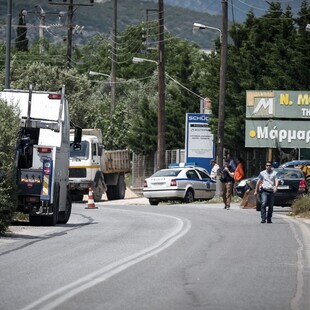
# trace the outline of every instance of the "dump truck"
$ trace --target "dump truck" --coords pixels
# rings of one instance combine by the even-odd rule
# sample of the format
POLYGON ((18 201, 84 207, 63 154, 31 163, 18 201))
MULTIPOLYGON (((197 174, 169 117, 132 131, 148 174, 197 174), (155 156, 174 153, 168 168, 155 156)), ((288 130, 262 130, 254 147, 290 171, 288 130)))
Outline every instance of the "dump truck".
MULTIPOLYGON (((65 96, 65 86, 61 87, 59 91, 54 92, 38 91, 33 91, 31 84, 28 90, 20 90, 8 89, 0 92, 0 98, 17 108, 20 119, 20 126, 19 135, 16 142, 16 177, 18 202, 17 206, 17 210, 24 213, 29 213, 29 219, 30 225, 43 226, 52 226, 58 223, 66 224, 70 217, 72 204, 70 195, 69 182, 70 119, 69 117, 68 102, 65 96)), ((79 147, 78 136, 75 139, 75 147, 79 147)))
POLYGON ((94 129, 82 129, 82 136, 79 150, 73 147, 74 145, 74 138, 73 131, 70 137, 71 145, 70 156, 69 181, 72 199, 74 201, 83 201, 83 197, 88 194, 90 189, 93 191, 93 198, 95 202, 101 201, 103 193, 106 193, 108 200, 124 199, 126 187, 125 180, 125 174, 131 170, 130 159, 130 154, 129 150, 104 150, 102 143, 102 134, 101 129, 94 129))

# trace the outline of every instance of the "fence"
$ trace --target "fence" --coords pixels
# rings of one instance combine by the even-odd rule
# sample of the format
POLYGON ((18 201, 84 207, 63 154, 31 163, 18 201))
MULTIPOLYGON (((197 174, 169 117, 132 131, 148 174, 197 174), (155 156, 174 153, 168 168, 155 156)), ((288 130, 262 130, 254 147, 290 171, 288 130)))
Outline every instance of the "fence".
MULTIPOLYGON (((131 188, 138 193, 143 191, 142 190, 145 178, 151 176, 156 170, 156 153, 152 155, 138 155, 133 153, 132 158, 131 188)), ((233 153, 235 161, 238 157, 242 157, 244 161, 244 166, 247 177, 257 176, 259 172, 264 169, 267 158, 268 150, 264 148, 258 149, 251 148, 246 150, 245 152, 241 154, 233 153)), ((166 168, 171 163, 181 162, 185 162, 185 149, 175 149, 173 150, 166 150, 165 156, 166 168)))
MULTIPOLYGON (((132 189, 138 192, 142 190, 144 181, 147 177, 151 176, 156 170, 156 153, 149 155, 138 155, 133 152, 132 161, 132 176, 131 185, 132 189)), ((185 149, 176 149, 174 150, 167 150, 165 154, 165 165, 167 168, 170 163, 184 162, 185 156, 185 149)))

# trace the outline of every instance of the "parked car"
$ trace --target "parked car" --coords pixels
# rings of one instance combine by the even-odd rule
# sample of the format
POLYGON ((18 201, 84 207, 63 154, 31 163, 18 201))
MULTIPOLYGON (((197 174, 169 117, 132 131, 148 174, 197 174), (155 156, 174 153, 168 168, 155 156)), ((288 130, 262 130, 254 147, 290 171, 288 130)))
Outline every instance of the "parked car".
POLYGON ((295 161, 290 161, 285 163, 280 166, 283 167, 287 167, 298 168, 302 170, 305 175, 307 186, 308 192, 310 189, 310 160, 293 160, 295 161))
MULTIPOLYGON (((281 168, 274 169, 277 171, 277 177, 279 180, 278 190, 275 194, 275 200, 274 205, 283 207, 292 205, 293 201, 301 195, 307 193, 307 188, 305 176, 301 170, 297 168, 281 168)), ((258 180, 258 177, 253 177, 255 178, 244 179, 237 185, 236 190, 237 195, 242 198, 245 192, 249 189, 254 191, 256 184, 258 180)), ((256 198, 256 210, 260 212, 261 206, 261 200, 259 194, 256 198)))
POLYGON ((189 166, 185 164, 184 167, 175 166, 171 168, 159 170, 150 177, 146 179, 145 178, 143 192, 144 197, 148 198, 151 205, 157 205, 162 201, 181 201, 185 203, 190 203, 196 200, 210 200, 215 196, 216 184, 211 178, 207 170, 201 167, 193 166, 189 166))
POLYGON ((280 167, 282 167, 287 168, 285 167, 291 168, 289 167, 294 168, 299 168, 303 166, 310 166, 310 160, 295 160, 287 162, 286 162, 281 165, 280 167))

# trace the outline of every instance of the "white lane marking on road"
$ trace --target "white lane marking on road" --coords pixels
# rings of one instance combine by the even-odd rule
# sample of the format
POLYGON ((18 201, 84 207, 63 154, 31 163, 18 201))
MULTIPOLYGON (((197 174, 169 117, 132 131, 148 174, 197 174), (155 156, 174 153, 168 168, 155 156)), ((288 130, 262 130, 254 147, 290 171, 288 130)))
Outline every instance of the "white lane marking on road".
POLYGON ((291 219, 285 221, 289 222, 289 224, 294 236, 294 237, 298 244, 297 255, 297 284, 295 296, 291 300, 290 306, 292 310, 300 310, 299 303, 302 297, 304 288, 304 273, 305 265, 306 261, 310 262, 310 254, 309 249, 305 249, 304 244, 297 233, 295 225, 297 224, 301 230, 303 239, 306 241, 309 234, 309 231, 306 225, 302 222, 291 219), (303 255, 304 252, 304 257, 303 255))
MULTIPOLYGON (((191 226, 191 222, 187 219, 181 219, 173 216, 151 213, 152 216, 159 216, 172 218, 176 220, 177 224, 173 231, 159 240, 153 245, 137 253, 120 260, 114 263, 108 265, 92 273, 54 291, 50 293, 21 309, 22 310, 30 310, 34 309, 47 310, 51 310, 78 294, 102 282, 136 264, 164 250, 173 244, 190 230, 191 226)), ((123 210, 117 209, 120 211, 137 212, 130 210, 123 210)), ((148 212, 138 212, 142 213, 150 215, 148 212)))

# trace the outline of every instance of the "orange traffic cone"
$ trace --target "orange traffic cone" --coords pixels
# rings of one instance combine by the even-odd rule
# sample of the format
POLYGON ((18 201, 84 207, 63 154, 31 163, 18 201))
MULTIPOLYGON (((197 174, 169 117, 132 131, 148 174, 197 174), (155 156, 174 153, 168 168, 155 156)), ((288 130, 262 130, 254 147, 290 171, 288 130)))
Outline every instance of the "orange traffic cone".
POLYGON ((89 188, 88 201, 87 207, 84 208, 87 209, 97 209, 97 207, 95 205, 93 197, 93 193, 92 188, 89 188))

